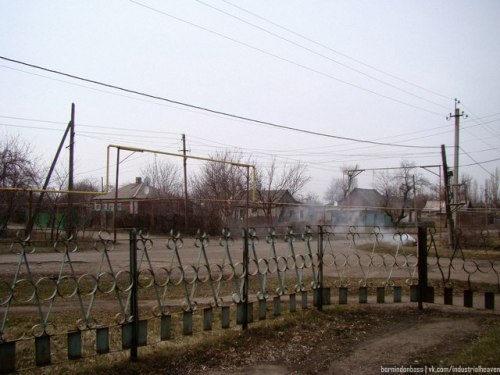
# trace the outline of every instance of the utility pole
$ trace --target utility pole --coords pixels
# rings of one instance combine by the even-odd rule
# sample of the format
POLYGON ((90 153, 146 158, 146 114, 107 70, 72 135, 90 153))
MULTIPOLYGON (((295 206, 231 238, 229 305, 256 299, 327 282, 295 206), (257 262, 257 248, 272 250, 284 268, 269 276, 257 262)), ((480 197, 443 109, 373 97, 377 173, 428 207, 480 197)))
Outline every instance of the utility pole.
POLYGON ((449 238, 449 246, 450 250, 455 251, 456 240, 455 225, 454 220, 452 215, 451 204, 449 183, 450 175, 447 164, 445 148, 445 145, 441 145, 442 165, 444 177, 444 196, 446 207, 446 218, 448 230, 449 238))
MULTIPOLYGON (((72 103, 71 110, 70 130, 69 149, 69 163, 68 186, 68 191, 74 191, 74 155, 75 133, 75 105, 76 104, 72 103)), ((69 237, 75 234, 74 222, 73 195, 70 193, 68 193, 67 221, 67 225, 68 237, 69 237)))
POLYGON ((453 213, 455 224, 457 224, 457 212, 459 204, 459 143, 460 117, 464 116, 465 119, 469 116, 461 112, 457 105, 461 102, 457 99, 455 99, 455 113, 448 116, 447 119, 455 118, 455 136, 454 153, 453 190, 453 201, 454 209, 453 213))
POLYGON ((182 134, 182 151, 184 156, 183 159, 183 163, 184 185, 184 234, 186 234, 188 229, 188 200, 187 179, 187 158, 186 139, 185 134, 182 134))

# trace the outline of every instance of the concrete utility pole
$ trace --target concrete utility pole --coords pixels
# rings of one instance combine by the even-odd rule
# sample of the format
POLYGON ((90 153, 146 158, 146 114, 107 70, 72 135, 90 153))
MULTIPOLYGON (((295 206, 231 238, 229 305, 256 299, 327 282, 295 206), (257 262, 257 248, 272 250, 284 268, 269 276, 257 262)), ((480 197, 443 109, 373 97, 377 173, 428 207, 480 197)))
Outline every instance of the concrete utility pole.
POLYGON ((182 151, 184 156, 183 161, 184 186, 184 234, 186 235, 188 228, 188 200, 187 179, 187 157, 186 140, 185 134, 182 134, 182 151))
POLYGON ((457 211, 459 203, 459 143, 460 117, 464 116, 465 119, 469 116, 461 112, 457 105, 461 102, 457 99, 455 99, 455 114, 450 114, 447 119, 455 118, 455 137, 454 154, 453 189, 453 193, 454 217, 455 225, 457 222, 457 211))
MULTIPOLYGON (((70 132, 69 149, 69 164, 68 187, 69 192, 74 190, 74 156, 75 134, 75 105, 76 104, 72 103, 71 110, 70 132)), ((74 196, 70 192, 68 195, 67 220, 67 228, 69 236, 75 235, 74 210, 73 205, 74 196)))

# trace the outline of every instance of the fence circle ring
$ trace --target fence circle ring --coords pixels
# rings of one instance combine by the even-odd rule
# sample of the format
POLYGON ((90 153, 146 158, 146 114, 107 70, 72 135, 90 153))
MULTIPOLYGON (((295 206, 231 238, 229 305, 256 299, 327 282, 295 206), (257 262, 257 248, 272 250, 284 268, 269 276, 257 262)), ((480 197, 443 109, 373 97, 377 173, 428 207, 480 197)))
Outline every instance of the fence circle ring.
POLYGON ((149 269, 143 269, 139 271, 137 276, 138 282, 138 286, 141 288, 145 289, 151 287, 154 283, 154 274, 153 270, 149 269))
POLYGON ((113 241, 109 240, 98 240, 94 242, 94 249, 99 252, 102 253, 106 251, 109 252, 114 250, 114 246, 113 241))
POLYGON ((259 273, 258 262, 256 259, 249 259, 248 266, 248 273, 250 276, 254 276, 258 274, 259 273))
POLYGON ((399 254, 395 257, 396 265, 397 267, 402 268, 407 267, 408 265, 408 260, 406 256, 401 254, 399 254))
POLYGON ((268 296, 268 292, 266 291, 262 292, 264 291, 258 291, 256 294, 258 300, 267 300, 268 296))
POLYGON ((439 258, 437 257, 431 256, 433 257, 429 256, 427 258, 427 264, 431 266, 437 265, 439 258))
POLYGON ((456 271, 458 270, 459 271, 463 269, 463 264, 465 260, 460 258, 451 258, 450 261, 451 268, 456 271))
POLYGON ((285 257, 281 256, 279 256, 277 260, 277 267, 279 272, 285 272, 287 269, 287 261, 285 257))
POLYGON ((476 262, 470 260, 466 260, 463 264, 462 267, 465 272, 469 274, 469 275, 474 273, 477 271, 478 267, 476 262))
POLYGON ((394 256, 390 254, 384 254, 383 257, 383 262, 384 266, 389 267, 394 267, 395 263, 396 265, 396 260, 395 256, 394 256))
POLYGON ((323 264, 328 267, 331 266, 333 266, 335 262, 335 257, 333 254, 329 253, 325 253, 323 256, 323 264))
POLYGON ((152 309, 153 316, 158 317, 164 316, 169 314, 170 312, 168 308, 168 306, 165 306, 155 305, 152 309))
POLYGON ((199 282, 204 283, 209 281, 211 276, 210 270, 209 266, 205 264, 198 265, 200 266, 195 267, 196 271, 196 276, 197 282, 199 282))
POLYGON ((143 251, 145 251, 143 250, 149 251, 153 249, 153 242, 151 239, 147 238, 139 238, 141 239, 137 239, 137 249, 143 251))
POLYGON ((303 269, 305 266, 305 256, 301 254, 299 254, 295 259, 295 265, 297 269, 303 269))
MULTIPOLYGON (((123 270, 118 272, 117 273, 114 278, 116 283, 116 289, 120 291, 121 292, 127 292, 131 289, 133 284, 131 274, 130 276, 130 271, 123 270)), ((141 273, 139 273, 137 277, 139 281, 138 283, 139 287, 142 287, 141 282, 141 273)))
POLYGON ((288 294, 288 289, 285 287, 281 288, 283 287, 280 287, 276 288, 276 293, 280 296, 287 294, 288 294))
POLYGON ((0 281, 0 306, 6 304, 11 301, 12 297, 12 289, 10 285, 5 281, 0 281))
POLYGON ((194 284, 197 280, 197 270, 195 266, 193 265, 187 265, 183 267, 183 276, 186 283, 190 285, 194 284))
POLYGON ((258 261, 258 272, 262 275, 266 274, 269 270, 269 264, 267 259, 261 258, 258 261))
POLYGON ((295 256, 290 256, 286 257, 286 269, 289 270, 294 270, 296 267, 297 257, 295 256))
POLYGON ((493 263, 491 260, 485 261, 487 260, 483 261, 476 262, 477 268, 479 272, 483 273, 487 273, 493 270, 493 263))
POLYGON ((34 284, 30 280, 24 279, 19 279, 14 285, 12 289, 12 296, 13 300, 17 302, 24 303, 29 302, 33 300, 36 294, 36 288, 34 284))
POLYGON ((497 277, 498 277, 498 273, 500 273, 500 261, 496 260, 490 262, 492 262, 492 269, 497 273, 497 277))
POLYGON ((82 295, 90 296, 91 295, 95 294, 98 288, 98 282, 97 278, 93 275, 89 274, 84 274, 78 278, 78 292, 82 295), (86 285, 89 283, 90 287, 86 285))
POLYGON ((228 263, 228 264, 223 265, 222 270, 222 278, 224 281, 228 281, 233 279, 235 275, 235 270, 233 265, 228 263))
POLYGON ((243 263, 238 262, 234 264, 234 271, 235 277, 239 279, 243 279, 245 277, 246 273, 243 263))
POLYGON ((440 257, 437 262, 438 266, 440 267, 447 268, 451 266, 451 259, 447 257, 440 257))
POLYGON ((91 318, 85 319, 79 318, 76 323, 77 326, 80 331, 91 329, 95 329, 98 328, 99 325, 95 318, 89 317, 91 318))
POLYGON ((352 253, 347 256, 347 265, 351 267, 353 267, 358 266, 360 262, 360 258, 358 254, 352 253))
POLYGON ((371 255, 364 253, 359 256, 359 265, 362 267, 369 267, 371 264, 371 255))
POLYGON ((235 303, 239 303, 241 302, 241 298, 239 294, 237 293, 233 293, 232 296, 232 301, 235 303))
POLYGON ((269 273, 275 273, 277 271, 278 267, 278 263, 276 258, 274 257, 273 257, 269 259, 268 265, 268 269, 269 273))
POLYGON ((302 283, 300 284, 296 284, 294 289, 296 290, 294 291, 298 293, 304 291, 305 289, 304 285, 302 283))
POLYGON ((108 294, 112 292, 116 289, 116 280, 114 276, 114 275, 109 272, 103 272, 98 276, 97 283, 97 287, 99 291, 100 292, 104 294, 108 294))
POLYGON ((53 279, 45 276, 40 278, 39 278, 35 285, 36 294, 40 300, 44 301, 49 301, 53 299, 57 294, 57 282, 53 279))
POLYGON ((35 337, 37 338, 42 336, 47 335, 51 336, 55 334, 56 328, 54 324, 52 323, 39 323, 34 325, 33 325, 31 329, 31 334, 35 337))
POLYGON ((176 286, 180 285, 184 280, 184 274, 183 269, 179 266, 175 266, 177 267, 173 267, 170 271, 170 275, 169 282, 176 286))
POLYGON ((115 314, 114 319, 117 324, 122 325, 126 323, 127 321, 127 317, 124 315, 125 314, 120 312, 115 314))
POLYGON ((408 268, 409 267, 413 268, 416 267, 418 264, 418 258, 414 255, 408 255, 407 257, 406 255, 407 261, 408 268))
POLYGON ((61 241, 56 241, 53 246, 54 251, 58 253, 65 253, 67 249, 67 246, 65 242, 61 241))
POLYGON ((384 264, 384 259, 382 255, 378 254, 373 254, 371 257, 371 265, 378 268, 378 267, 382 267, 384 264))
POLYGON ((18 255, 22 253, 24 248, 22 244, 15 242, 17 243, 12 243, 10 247, 10 252, 18 255))
POLYGON ((338 254, 334 257, 335 261, 335 266, 340 266, 345 267, 347 264, 347 256, 344 254, 338 254))
POLYGON ((210 276, 212 281, 217 282, 221 281, 223 277, 223 269, 220 265, 216 264, 212 264, 210 268, 210 276))
POLYGON ((168 283, 170 279, 170 274, 169 270, 165 267, 161 267, 155 272, 154 273, 154 281, 155 285, 161 287, 165 287, 168 283))
POLYGON ((70 298, 74 296, 78 293, 79 288, 78 287, 78 282, 74 277, 67 275, 66 275, 59 278, 57 284, 57 293, 60 297, 65 298, 70 298))

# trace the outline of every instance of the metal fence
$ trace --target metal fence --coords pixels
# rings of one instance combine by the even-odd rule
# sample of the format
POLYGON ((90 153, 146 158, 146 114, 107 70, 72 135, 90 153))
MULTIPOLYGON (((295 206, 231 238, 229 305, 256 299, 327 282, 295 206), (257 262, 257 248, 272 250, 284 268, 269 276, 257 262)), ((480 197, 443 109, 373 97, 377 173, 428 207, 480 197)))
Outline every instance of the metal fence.
POLYGON ((498 232, 479 231, 480 242, 473 247, 460 245, 453 249, 443 245, 433 229, 422 224, 413 227, 399 228, 338 227, 326 226, 308 227, 300 234, 289 228, 250 228, 234 234, 225 229, 217 239, 211 239, 201 231, 193 238, 183 238, 177 233, 154 238, 143 232, 132 231, 115 243, 109 233, 98 233, 90 246, 69 238, 50 243, 31 237, 19 237, 9 245, 9 251, 1 254, 0 301, 0 372, 7 373, 22 369, 129 350, 131 359, 137 359, 138 347, 177 339, 203 331, 241 327, 245 329, 252 322, 307 308, 321 309, 328 304, 416 302, 421 309, 424 303, 460 304, 464 306, 494 309, 500 288, 500 258, 497 253, 498 232))

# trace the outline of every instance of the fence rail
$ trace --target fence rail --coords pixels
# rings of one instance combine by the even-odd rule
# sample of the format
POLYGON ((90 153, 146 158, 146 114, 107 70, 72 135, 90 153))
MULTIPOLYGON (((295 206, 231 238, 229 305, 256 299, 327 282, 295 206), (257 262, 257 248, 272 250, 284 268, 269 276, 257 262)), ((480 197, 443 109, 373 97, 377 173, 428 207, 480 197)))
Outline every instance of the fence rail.
POLYGON ((1 253, 0 302, 0 372, 5 373, 32 366, 40 366, 118 351, 129 350, 131 359, 137 359, 137 348, 203 331, 233 328, 239 325, 244 329, 255 320, 313 307, 320 309, 329 304, 403 302, 432 303, 439 300, 446 304, 457 303, 458 296, 463 296, 463 306, 494 309, 500 288, 500 255, 495 247, 495 238, 489 232, 480 231, 480 247, 470 248, 460 245, 451 250, 441 244, 434 230, 422 225, 411 228, 368 228, 320 226, 297 233, 290 228, 279 232, 275 229, 249 228, 235 235, 224 229, 215 241, 201 231, 189 240, 172 231, 168 237, 154 238, 143 232, 131 231, 126 241, 114 242, 108 233, 98 233, 91 248, 79 246, 74 237, 57 240, 50 246, 33 238, 20 236, 9 246, 9 253, 1 253), (476 296, 484 293, 484 304, 480 305, 476 296))

